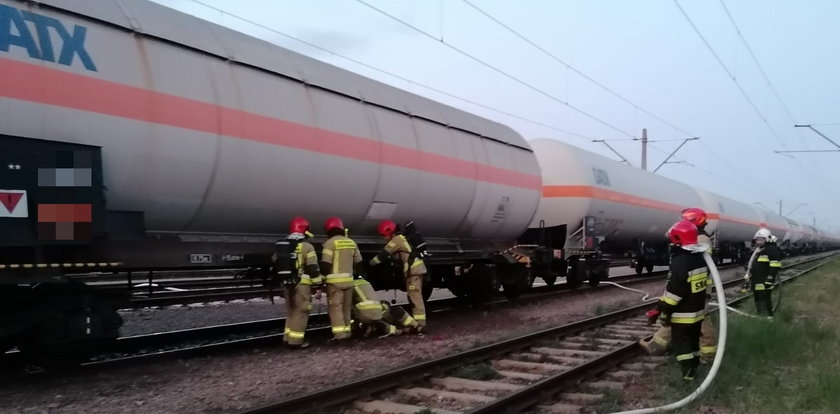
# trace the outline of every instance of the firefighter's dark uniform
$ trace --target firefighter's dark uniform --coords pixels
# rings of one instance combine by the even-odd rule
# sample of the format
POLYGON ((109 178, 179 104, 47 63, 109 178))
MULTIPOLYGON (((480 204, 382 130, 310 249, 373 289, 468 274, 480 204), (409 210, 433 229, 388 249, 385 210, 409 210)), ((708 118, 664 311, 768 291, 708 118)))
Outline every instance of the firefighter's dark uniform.
POLYGON ((402 266, 402 273, 405 279, 407 295, 412 309, 412 315, 418 325, 418 329, 422 330, 426 324, 426 313, 422 295, 422 283, 427 271, 426 267, 422 259, 414 258, 411 262, 411 255, 412 249, 404 235, 400 234, 395 234, 387 243, 376 257, 371 260, 370 264, 374 266, 391 257, 402 266))
POLYGON ((363 260, 356 243, 349 238, 341 235, 335 235, 327 240, 323 246, 321 262, 321 273, 325 275, 325 282, 327 287, 328 301, 328 312, 331 323, 332 332, 335 339, 345 339, 351 337, 351 315, 353 295, 353 275, 354 267, 363 260))
POLYGON ((354 280, 353 296, 354 310, 354 321, 358 323, 362 331, 368 336, 373 332, 375 332, 380 335, 386 335, 395 334, 397 331, 397 327, 383 320, 383 307, 379 300, 375 291, 369 282, 362 278, 354 280))
MULTIPOLYGON (((700 362, 707 363, 712 361, 717 350, 717 332, 715 327, 710 318, 704 318, 701 324, 700 347, 700 362)), ((672 333, 670 323, 666 326, 661 326, 649 341, 641 340, 640 343, 645 350, 652 355, 660 355, 665 353, 671 344, 672 338, 672 333)), ((698 242, 711 245, 707 234, 704 232, 698 235, 698 242)), ((707 290, 707 297, 711 297, 711 293, 713 286, 712 280, 709 279, 707 290)), ((711 247, 706 251, 711 255, 712 251, 711 247)), ((667 297, 667 286, 664 296, 667 297)))
POLYGON ((309 315, 312 308, 311 301, 311 289, 313 285, 319 285, 323 282, 319 273, 316 253, 314 248, 309 242, 299 242, 296 247, 297 260, 295 266, 301 280, 293 287, 284 288, 284 294, 287 312, 287 316, 283 339, 288 345, 300 345, 304 343, 304 337, 309 315))
POLYGON ((763 314, 769 317, 773 316, 771 292, 774 287, 779 270, 782 266, 781 260, 783 255, 778 247, 775 243, 767 242, 756 255, 755 261, 751 264, 750 271, 751 288, 754 294, 756 309, 759 314, 763 314))
POLYGON ((670 324, 672 336, 672 346, 682 370, 684 380, 693 380, 699 363, 699 344, 701 332, 701 326, 705 316, 705 309, 707 296, 706 291, 709 280, 709 272, 703 257, 702 253, 694 253, 675 247, 671 262, 671 275, 667 283, 666 291, 657 305, 661 313, 660 319, 664 325, 670 324))

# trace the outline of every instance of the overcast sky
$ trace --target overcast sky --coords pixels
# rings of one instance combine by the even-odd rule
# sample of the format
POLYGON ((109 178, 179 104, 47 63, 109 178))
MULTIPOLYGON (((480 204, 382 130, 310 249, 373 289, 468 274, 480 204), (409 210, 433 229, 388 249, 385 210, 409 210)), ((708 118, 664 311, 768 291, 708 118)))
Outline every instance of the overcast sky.
MULTIPOLYGON (((404 0, 363 0, 429 35, 425 35, 355 0, 172 0, 154 0, 162 4, 232 28, 381 81, 509 125, 527 138, 551 137, 618 159, 603 145, 590 140, 606 139, 635 166, 640 166, 640 143, 629 140, 646 128, 650 140, 675 140, 696 136, 702 140, 687 143, 672 160, 693 164, 665 164, 658 174, 749 203, 759 203, 778 212, 778 200, 783 199, 783 213, 801 221, 840 229, 840 152, 776 154, 777 150, 838 149, 812 131, 793 124, 810 124, 840 144, 840 1, 708 0, 649 0, 645 1, 595 0, 404 0), (428 86, 455 96, 445 95, 420 85, 428 86), (529 44, 528 40, 549 53, 552 57, 529 44), (479 63, 450 46, 488 64, 479 63), (524 37, 520 38, 490 17, 524 37), (293 38, 319 46, 319 50, 293 38)), ((680 141, 651 142, 648 163, 651 170, 658 166, 680 141)))

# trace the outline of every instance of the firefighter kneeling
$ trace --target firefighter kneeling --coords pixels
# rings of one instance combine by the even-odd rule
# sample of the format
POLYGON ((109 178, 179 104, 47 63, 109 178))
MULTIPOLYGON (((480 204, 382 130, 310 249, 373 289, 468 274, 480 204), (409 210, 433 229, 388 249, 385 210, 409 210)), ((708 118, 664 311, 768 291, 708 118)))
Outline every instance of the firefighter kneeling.
MULTIPOLYGON (((648 314, 650 322, 655 322, 657 317, 664 328, 670 327, 671 340, 676 357, 681 367, 683 379, 689 381, 694 379, 699 364, 701 325, 705 318, 706 294, 709 273, 702 253, 708 249, 707 245, 698 243, 698 229, 691 221, 683 220, 671 227, 668 233, 672 246, 671 274, 668 280, 665 293, 660 299, 656 311, 648 314)), ((666 346, 668 341, 667 334, 661 329, 650 342, 639 342, 642 346, 649 350, 666 346)))
POLYGON ((398 306, 392 307, 385 301, 379 301, 375 291, 368 281, 363 278, 357 278, 354 282, 353 300, 354 304, 354 321, 353 328, 358 330, 363 336, 368 337, 374 334, 381 338, 393 335, 398 335, 404 332, 417 330, 418 324, 408 313, 398 306))

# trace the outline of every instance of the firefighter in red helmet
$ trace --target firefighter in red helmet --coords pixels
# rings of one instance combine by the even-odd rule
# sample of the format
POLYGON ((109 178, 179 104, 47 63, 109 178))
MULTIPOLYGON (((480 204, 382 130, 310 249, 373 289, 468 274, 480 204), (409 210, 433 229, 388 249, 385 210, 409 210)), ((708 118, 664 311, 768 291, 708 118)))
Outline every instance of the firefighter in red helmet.
POLYGON ((375 266, 390 258, 399 265, 406 284, 406 290, 411 307, 413 319, 417 322, 417 332, 422 333, 426 324, 426 314, 422 291, 422 284, 427 271, 426 267, 422 259, 412 255, 412 247, 404 236, 395 222, 390 220, 382 220, 377 227, 378 232, 387 242, 379 254, 370 261, 370 266, 375 266))
MULTIPOLYGON (((705 318, 702 323, 701 327, 700 348, 700 359, 701 363, 708 363, 712 361, 717 350, 717 332, 711 318, 705 318)), ((703 209, 697 208, 689 208, 682 211, 681 216, 684 219, 690 221, 698 227, 698 243, 703 244, 708 244, 709 248, 708 253, 712 255, 711 236, 706 232, 705 228, 708 223, 707 218, 707 214, 703 209)), ((710 285, 707 290, 708 296, 711 297, 712 286, 710 285)))
POLYGON ((309 345, 304 339, 309 314, 312 308, 311 301, 311 287, 322 284, 322 279, 319 271, 316 252, 313 245, 303 240, 311 237, 310 224, 304 217, 296 217, 291 220, 288 239, 298 241, 295 250, 296 255, 295 268, 300 279, 298 283, 292 286, 287 286, 284 290, 284 294, 287 312, 287 319, 283 339, 289 347, 298 348, 305 348, 309 345))
POLYGON ((324 229, 328 239, 323 245, 322 256, 320 264, 321 273, 325 275, 328 299, 328 311, 334 340, 348 339, 351 335, 351 314, 353 303, 353 273, 359 273, 362 257, 355 241, 346 236, 345 228, 341 219, 337 217, 331 217, 325 220, 324 229))
POLYGON ((667 282, 666 289, 657 306, 658 313, 651 314, 650 318, 653 322, 658 318, 663 326, 671 326, 672 345, 681 368, 684 381, 694 380, 699 363, 701 326, 705 316, 705 310, 709 280, 709 272, 702 254, 709 248, 707 244, 698 242, 698 227, 690 220, 681 220, 673 225, 667 233, 671 244, 671 271, 667 282))

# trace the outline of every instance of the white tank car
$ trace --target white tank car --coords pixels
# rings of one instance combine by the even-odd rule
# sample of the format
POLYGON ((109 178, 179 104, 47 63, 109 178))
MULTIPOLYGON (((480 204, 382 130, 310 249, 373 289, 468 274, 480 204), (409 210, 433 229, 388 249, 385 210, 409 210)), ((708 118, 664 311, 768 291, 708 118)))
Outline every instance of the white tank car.
MULTIPOLYGON (((718 242, 733 243, 748 243, 762 223, 766 222, 762 214, 756 207, 722 196, 704 190, 696 189, 703 199, 702 208, 708 213, 710 234, 714 232, 718 242)), ((774 224, 773 231, 777 233, 781 230, 784 234, 784 229, 774 224)))
POLYGON ((749 244, 758 228, 767 226, 782 240, 793 245, 817 242, 817 234, 815 230, 765 210, 666 178, 556 140, 546 139, 529 141, 543 169, 543 194, 541 202, 530 228, 567 225, 567 247, 578 247, 585 217, 595 218, 594 235, 605 238, 612 247, 634 248, 637 242, 660 243, 665 241, 664 233, 678 219, 682 210, 689 207, 702 207, 709 215, 708 233, 716 233, 717 243, 744 247, 749 244))
POLYGON ((424 235, 457 239, 514 239, 526 229, 538 205, 541 182, 538 164, 526 140, 508 127, 386 85, 148 1, 87 0, 31 2, 0 0, 8 26, 8 50, 0 50, 0 134, 101 146, 108 210, 143 211, 148 233, 257 234, 283 234, 290 217, 305 214, 319 234, 324 218, 338 214, 355 234, 372 234, 379 219, 416 220, 424 235))
POLYGON ((566 225, 568 234, 573 237, 566 245, 573 248, 576 238, 572 235, 581 228, 584 218, 592 216, 595 220, 595 235, 606 237, 609 242, 625 246, 634 245, 637 241, 660 242, 665 240, 665 233, 680 216, 681 211, 687 207, 703 205, 699 194, 689 186, 619 162, 559 141, 550 139, 538 139, 530 142, 543 169, 543 198, 530 227, 538 227, 542 221, 546 227, 566 225))

